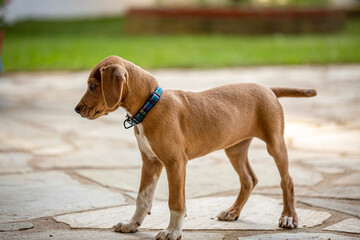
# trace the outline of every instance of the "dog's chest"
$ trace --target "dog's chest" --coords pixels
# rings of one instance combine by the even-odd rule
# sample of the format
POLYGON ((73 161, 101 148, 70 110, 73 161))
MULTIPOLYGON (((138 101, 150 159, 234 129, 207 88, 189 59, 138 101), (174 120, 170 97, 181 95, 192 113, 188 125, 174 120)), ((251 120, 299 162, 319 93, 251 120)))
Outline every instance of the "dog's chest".
POLYGON ((144 134, 143 128, 140 123, 138 126, 137 124, 138 132, 139 133, 135 132, 135 136, 137 140, 139 148, 143 154, 144 153, 149 159, 155 158, 156 156, 153 151, 148 140, 144 134))

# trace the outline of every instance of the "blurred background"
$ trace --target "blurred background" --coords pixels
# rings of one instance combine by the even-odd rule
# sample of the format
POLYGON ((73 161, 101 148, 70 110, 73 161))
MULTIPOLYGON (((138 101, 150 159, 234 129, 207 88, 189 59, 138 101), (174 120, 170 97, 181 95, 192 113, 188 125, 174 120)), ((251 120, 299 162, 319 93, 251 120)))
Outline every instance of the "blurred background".
POLYGON ((2 40, 2 55, 4 71, 39 70, 71 70, 88 69, 101 59, 112 54, 119 55, 146 68, 206 68, 230 66, 288 64, 308 64, 347 63, 360 61, 360 17, 359 9, 360 1, 354 0, 189 0, 182 1, 152 0, 129 1, 106 0, 102 1, 90 0, 65 1, 47 0, 2 0, 1 4, 2 40))
POLYGON ((130 236, 113 232, 111 227, 121 221, 130 219, 134 211, 141 170, 141 156, 132 130, 125 130, 122 125, 127 112, 121 108, 105 117, 90 121, 75 113, 74 108, 87 88, 86 82, 91 69, 101 60, 110 55, 118 55, 146 69, 157 78, 164 89, 181 89, 187 91, 199 91, 226 84, 249 82, 271 87, 315 88, 319 94, 314 98, 280 98, 285 114, 285 138, 289 154, 290 172, 294 180, 297 210, 300 221, 298 230, 286 231, 278 229, 278 220, 282 210, 282 196, 278 171, 263 142, 255 138, 250 146, 249 159, 259 182, 244 208, 238 221, 228 222, 216 221, 216 214, 230 206, 239 192, 240 184, 236 174, 223 151, 217 151, 188 163, 186 186, 188 216, 184 222, 184 239, 219 240, 252 239, 256 235, 261 239, 359 239, 360 230, 360 0, 100 0, 0 0, 0 43, 1 47, 0 104, 0 239, 54 240, 153 239, 159 229, 166 228, 169 217, 166 173, 162 173, 157 190, 152 215, 147 218, 139 232, 130 236))

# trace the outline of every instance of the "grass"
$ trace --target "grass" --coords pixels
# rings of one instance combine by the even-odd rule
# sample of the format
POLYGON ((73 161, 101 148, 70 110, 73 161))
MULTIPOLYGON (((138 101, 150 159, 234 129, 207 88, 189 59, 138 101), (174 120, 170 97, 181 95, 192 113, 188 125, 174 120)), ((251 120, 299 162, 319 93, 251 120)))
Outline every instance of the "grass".
POLYGON ((119 18, 64 21, 30 21, 19 23, 12 27, 7 28, 3 46, 3 62, 5 71, 44 70, 72 70, 89 69, 106 56, 111 55, 119 55, 145 68, 206 68, 253 65, 319 64, 360 62, 360 20, 354 20, 348 21, 344 30, 338 33, 323 35, 318 34, 302 35, 232 36, 216 35, 200 35, 166 36, 153 35, 133 36, 124 35, 121 30, 123 21, 119 18))

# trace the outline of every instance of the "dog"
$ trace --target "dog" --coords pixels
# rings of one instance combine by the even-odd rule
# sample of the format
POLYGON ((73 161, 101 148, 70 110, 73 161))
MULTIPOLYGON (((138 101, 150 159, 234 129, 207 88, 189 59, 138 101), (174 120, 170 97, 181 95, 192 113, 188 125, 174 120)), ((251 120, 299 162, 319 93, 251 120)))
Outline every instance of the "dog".
POLYGON ((183 220, 186 214, 185 195, 185 178, 187 162, 217 150, 223 149, 240 178, 241 189, 233 205, 219 213, 217 218, 222 221, 230 221, 237 220, 241 211, 258 181, 248 161, 247 152, 252 139, 256 137, 265 141, 268 153, 274 158, 281 177, 281 186, 283 194, 283 210, 279 220, 279 227, 292 229, 298 227, 298 219, 295 209, 294 189, 293 182, 288 169, 288 158, 287 149, 284 138, 284 116, 282 107, 278 101, 278 97, 311 97, 317 94, 315 89, 271 88, 251 83, 242 83, 227 85, 200 92, 188 92, 180 90, 166 90, 162 91, 156 78, 140 67, 118 56, 109 56, 95 66, 88 79, 88 87, 85 94, 75 108, 76 112, 87 119, 95 119, 121 107, 125 109, 128 115, 124 123, 125 128, 133 127, 142 159, 141 183, 136 201, 136 209, 131 221, 121 222, 114 226, 116 232, 133 233, 141 225, 146 215, 150 213, 156 185, 163 168, 167 171, 169 194, 168 204, 170 209, 170 221, 168 227, 160 232, 155 238, 159 240, 174 240, 181 239, 183 220))

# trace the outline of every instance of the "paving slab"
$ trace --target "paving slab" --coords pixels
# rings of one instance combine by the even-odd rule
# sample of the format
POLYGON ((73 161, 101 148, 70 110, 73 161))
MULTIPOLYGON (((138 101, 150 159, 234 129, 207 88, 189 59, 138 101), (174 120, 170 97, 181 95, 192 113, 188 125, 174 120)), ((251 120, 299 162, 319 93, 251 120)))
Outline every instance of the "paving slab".
MULTIPOLYGON (((124 129, 123 125, 123 121, 125 120, 126 113, 123 109, 119 109, 107 117, 102 117, 94 121, 83 118, 78 119, 78 123, 80 126, 73 130, 76 137, 78 141, 81 140, 86 144, 90 143, 94 138, 94 141, 103 139, 110 140, 115 144, 119 146, 128 146, 137 147, 136 143, 136 139, 132 129, 124 129)), ((72 118, 79 118, 79 116, 74 116, 68 120, 71 125, 72 118)))
POLYGON ((101 118, 96 121, 91 121, 87 119, 81 118, 73 111, 73 107, 68 106, 67 111, 54 111, 54 109, 37 109, 29 108, 7 111, 6 118, 0 119, 0 142, 4 142, 0 146, 0 150, 22 149, 33 153, 40 156, 55 156, 70 153, 74 150, 81 149, 85 150, 94 145, 101 147, 106 144, 112 145, 115 149, 119 147, 130 146, 137 149, 135 137, 132 130, 125 130, 122 125, 126 111, 122 110, 112 114, 111 118, 101 118), (35 110, 37 114, 33 114, 35 110))
POLYGON ((360 185, 360 172, 353 172, 355 173, 348 174, 334 181, 333 184, 338 185, 360 185))
POLYGON ((297 187, 297 189, 295 189, 295 194, 299 195, 299 196, 320 197, 336 198, 341 199, 352 199, 356 200, 360 199, 360 186, 321 186, 310 189, 309 189, 302 187, 297 187))
POLYGON ((310 206, 319 207, 323 208, 337 211, 360 217, 360 205, 354 204, 345 203, 330 199, 318 198, 308 198, 306 199, 298 200, 298 202, 304 203, 310 205, 310 206))
MULTIPOLYGON (((68 102, 61 96, 57 96, 57 99, 65 100, 64 104, 58 104, 54 106, 53 100, 48 100, 48 103, 41 102, 41 106, 35 102, 31 104, 31 108, 27 107, 21 108, 21 114, 18 115, 19 109, 10 109, 6 112, 9 117, 41 126, 45 129, 52 130, 58 133, 68 133, 71 135, 79 133, 79 134, 83 133, 84 135, 91 136, 96 133, 104 132, 100 135, 110 138, 114 138, 125 139, 121 137, 127 134, 127 132, 132 133, 132 130, 125 131, 122 125, 124 117, 127 113, 121 109, 111 114, 111 118, 100 118, 95 121, 93 121, 80 117, 74 110, 74 108, 77 103, 76 101, 68 102), (113 128, 113 133, 105 135, 109 132, 109 128, 113 128), (114 135, 118 132, 119 136, 114 135), (33 113, 35 109, 36 114, 33 113)), ((77 98, 82 93, 74 93, 77 98)), ((46 100, 46 97, 42 96, 41 100, 46 100)))
POLYGON ((355 233, 360 233, 360 220, 353 218, 349 218, 333 225, 331 225, 325 228, 325 230, 342 232, 355 233))
MULTIPOLYGON (((235 199, 235 197, 225 197, 203 198, 191 199, 186 202, 187 208, 187 216, 184 220, 184 229, 191 230, 201 229, 218 230, 226 229, 241 230, 274 230, 279 229, 278 224, 278 220, 282 211, 281 200, 257 195, 252 195, 243 209, 239 220, 230 222, 217 220, 216 216, 220 211, 229 207, 235 199)), ((90 211, 80 213, 68 214, 54 217, 55 221, 67 223, 73 228, 110 228, 118 222, 131 219, 132 215, 135 210, 135 205, 128 205, 109 209, 90 211)), ((146 218, 141 228, 150 229, 161 229, 166 228, 169 220, 168 202, 162 201, 153 202, 152 214, 146 218)), ((297 209, 299 220, 299 228, 308 227, 312 227, 320 224, 331 216, 329 213, 322 211, 317 211, 306 209, 297 209)))
POLYGON ((297 240, 301 239, 316 240, 330 240, 334 239, 339 240, 355 240, 359 238, 355 237, 343 236, 337 234, 325 233, 307 233, 301 232, 299 233, 287 233, 267 234, 254 235, 247 237, 239 237, 238 240, 272 240, 270 239, 277 240, 297 240))
POLYGON ((33 228, 35 226, 31 223, 27 222, 18 222, 14 223, 1 223, 0 226, 0 232, 13 231, 24 230, 33 228))
MULTIPOLYGON (((360 187, 358 186, 318 186, 311 188, 304 187, 300 186, 296 186, 295 189, 295 196, 314 197, 334 198, 341 199, 352 199, 356 200, 360 199, 360 187)), ((264 188, 260 189, 254 188, 254 192, 259 194, 282 195, 282 192, 280 188, 275 188, 272 187, 268 188, 264 188)))
POLYGON ((336 152, 346 154, 360 154, 360 131, 355 129, 348 130, 335 125, 331 125, 319 126, 314 123, 312 124, 300 122, 287 122, 286 125, 285 136, 287 140, 289 148, 293 148, 316 151, 320 149, 324 152, 336 152))
POLYGON ((343 173, 346 171, 342 168, 338 167, 315 167, 314 170, 317 170, 315 171, 327 174, 336 174, 343 173))
POLYGON ((32 219, 77 211, 87 210, 112 206, 117 206, 125 203, 124 197, 119 193, 114 193, 107 189, 92 185, 80 183, 69 176, 61 172, 39 172, 19 175, 8 175, 0 176, 0 190, 1 194, 0 203, 0 223, 4 223, 32 219))
MULTIPOLYGON (((360 159, 358 157, 354 157, 344 156, 343 154, 337 153, 309 151, 300 150, 292 149, 288 149, 289 158, 289 162, 295 162, 300 163, 309 169, 309 167, 314 171, 321 173, 330 174, 336 174, 343 173, 347 171, 352 169, 351 167, 352 165, 360 163, 360 159)), ((291 169, 291 163, 290 166, 291 169)))
POLYGON ((107 146, 108 147, 83 147, 74 152, 63 154, 56 156, 49 156, 37 157, 33 164, 37 167, 41 169, 68 169, 77 168, 75 169, 84 168, 108 168, 131 167, 140 167, 141 163, 141 156, 139 150, 135 148, 131 148, 107 146))
POLYGON ((28 161, 32 159, 32 155, 28 154, 29 153, 17 152, 0 152, 0 174, 7 173, 5 174, 14 173, 23 173, 28 172, 32 170, 33 169, 27 165, 28 161))
POLYGON ((336 154, 331 155, 327 154, 327 155, 320 155, 317 157, 313 156, 315 157, 308 156, 310 157, 301 159, 301 162, 307 165, 314 167, 318 169, 329 168, 339 168, 343 170, 340 172, 344 172, 346 170, 352 170, 359 171, 360 169, 360 156, 352 157, 343 156, 336 154))
POLYGON ((46 129, 42 129, 37 126, 32 126, 21 121, 15 119, 2 117, 0 120, 0 150, 17 150, 28 151, 32 152, 39 151, 39 152, 44 151, 50 152, 58 154, 64 153, 73 149, 71 145, 63 141, 62 137, 55 133, 46 129))
MULTIPOLYGON (((157 233, 158 232, 139 232, 130 234, 118 233, 108 230, 104 231, 82 230, 48 230, 44 232, 26 233, 28 232, 16 233, 0 233, 0 238, 3 240, 25 239, 28 240, 85 240, 97 240, 101 239, 112 240, 153 240, 157 233)), ((183 232, 183 240, 219 240, 223 239, 224 235, 220 233, 188 232, 183 232)))

